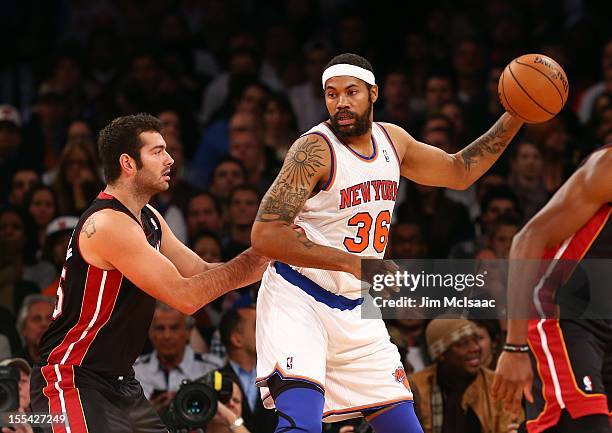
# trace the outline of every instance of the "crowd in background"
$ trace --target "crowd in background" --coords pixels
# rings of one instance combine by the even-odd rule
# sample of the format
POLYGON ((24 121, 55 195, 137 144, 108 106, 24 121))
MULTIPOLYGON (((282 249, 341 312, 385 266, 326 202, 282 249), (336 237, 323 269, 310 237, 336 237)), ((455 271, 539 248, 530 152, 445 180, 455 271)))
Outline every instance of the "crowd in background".
MULTIPOLYGON (((421 2, 400 7, 393 1, 305 0, 99 0, 7 2, 0 18, 0 30, 12 46, 2 52, 0 70, 0 358, 20 357, 31 365, 39 359, 37 343, 50 322, 69 237, 81 214, 104 186, 96 144, 97 132, 116 116, 146 111, 160 117, 168 151, 174 159, 169 190, 152 199, 178 238, 208 262, 227 261, 250 246, 250 230, 261 199, 278 172, 287 149, 299 135, 328 117, 321 87, 321 71, 334 54, 357 52, 372 61, 381 96, 374 108, 374 120, 397 123, 416 138, 453 154, 484 133, 503 112, 497 93, 497 81, 504 66, 514 57, 534 51, 556 59, 569 75, 570 97, 562 113, 546 123, 525 126, 495 166, 467 191, 451 191, 402 181, 386 256, 390 258, 507 258, 512 238, 563 183, 586 155, 612 139, 612 41, 609 37, 610 3, 582 0, 555 2, 548 0, 471 0, 421 2)), ((186 321, 184 333, 175 338, 189 346, 176 349, 175 360, 164 368, 171 369, 194 356, 211 368, 234 367, 243 414, 261 410, 254 388, 247 386, 255 358, 251 315, 243 313, 256 301, 257 285, 224 295, 186 321), (235 316, 223 329, 224 317, 235 316)), ((424 320, 389 320, 388 327, 411 373, 426 370, 436 359, 428 349, 424 320)), ((504 325, 495 321, 479 321, 473 329, 479 344, 469 349, 478 352, 482 366, 493 368, 504 325)), ((146 352, 160 353, 163 338, 155 338, 154 323, 146 352)), ((156 405, 164 406, 173 394, 156 393, 156 405)), ((176 392, 176 380, 170 388, 167 374, 165 392, 176 392)), ((249 422, 251 431, 271 431, 249 422)), ((343 433, 359 427, 344 427, 343 433)))

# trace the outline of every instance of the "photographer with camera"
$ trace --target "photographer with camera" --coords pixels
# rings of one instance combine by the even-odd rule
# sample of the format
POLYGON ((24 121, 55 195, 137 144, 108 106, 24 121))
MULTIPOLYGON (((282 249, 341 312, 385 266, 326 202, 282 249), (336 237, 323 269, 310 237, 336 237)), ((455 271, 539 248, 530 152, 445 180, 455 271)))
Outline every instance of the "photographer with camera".
POLYGON ((163 412, 173 399, 183 380, 187 379, 194 380, 222 366, 224 361, 214 355, 195 353, 189 345, 189 337, 190 331, 193 326, 193 318, 182 313, 159 301, 158 300, 149 332, 149 337, 154 349, 152 353, 141 356, 135 361, 134 368, 136 378, 140 381, 145 395, 151 402, 158 412, 163 412))
MULTIPOLYGON (((30 376, 31 368, 27 361, 21 358, 10 358, 0 361, 0 412, 13 412, 24 413, 29 410, 30 400, 30 376), (15 381, 17 386, 15 388, 15 381)), ((0 433, 33 433, 32 427, 28 423, 18 424, 11 424, 8 426, 6 419, 0 420, 0 433)))
POLYGON ((250 433, 245 425, 242 416, 242 405, 244 397, 237 382, 232 382, 232 395, 229 401, 225 404, 219 401, 217 412, 214 417, 207 426, 206 433, 250 433))
POLYGON ((242 414, 245 426, 253 433, 272 433, 277 425, 277 416, 274 411, 264 409, 259 390, 255 385, 256 377, 256 368, 255 323, 256 311, 253 305, 246 307, 238 308, 227 311, 222 318, 219 327, 221 340, 227 351, 228 361, 221 371, 239 385, 244 397, 242 403, 242 414))

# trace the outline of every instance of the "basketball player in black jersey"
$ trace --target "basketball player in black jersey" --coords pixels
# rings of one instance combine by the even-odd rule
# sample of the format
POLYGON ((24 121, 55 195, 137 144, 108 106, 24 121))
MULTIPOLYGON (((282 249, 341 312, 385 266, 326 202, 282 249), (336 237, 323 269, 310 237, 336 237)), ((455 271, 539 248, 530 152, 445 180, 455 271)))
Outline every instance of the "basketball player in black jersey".
MULTIPOLYGON (((612 389, 607 366, 612 347, 612 320, 572 319, 567 317, 508 321, 507 343, 499 359, 495 378, 492 388, 493 396, 505 401, 506 405, 516 411, 524 394, 528 402, 526 409, 526 422, 521 431, 532 433, 570 432, 611 433, 609 417, 612 402, 606 392, 612 389), (537 368, 536 385, 532 391, 533 372, 529 351, 537 368)), ((542 257, 577 261, 587 258, 612 258, 612 147, 608 145, 590 155, 583 164, 558 191, 544 208, 532 218, 514 239, 510 253, 510 259, 538 259, 542 257)), ((546 301, 539 293, 550 275, 549 268, 540 283, 534 283, 537 278, 537 260, 524 261, 510 265, 509 284, 510 295, 528 300, 535 299, 541 310, 546 301), (536 287, 536 294, 526 292, 528 287, 536 287)), ((546 266, 561 266, 557 260, 546 266)), ((553 305, 552 296, 548 305, 553 305)), ((562 315, 565 307, 561 304, 562 315)))
POLYGON ((249 249, 227 264, 210 264, 203 261, 175 237, 160 214, 147 203, 154 194, 168 189, 170 168, 174 161, 166 151, 159 120, 148 114, 118 117, 101 131, 98 145, 108 185, 81 217, 71 237, 59 286, 52 324, 41 340, 41 361, 33 370, 31 382, 32 409, 36 412, 65 413, 69 426, 57 424, 52 427, 53 432, 88 433, 163 432, 167 431, 143 394, 140 384, 135 380, 132 366, 143 347, 157 299, 186 314, 191 314, 222 294, 260 279, 268 260, 249 249))

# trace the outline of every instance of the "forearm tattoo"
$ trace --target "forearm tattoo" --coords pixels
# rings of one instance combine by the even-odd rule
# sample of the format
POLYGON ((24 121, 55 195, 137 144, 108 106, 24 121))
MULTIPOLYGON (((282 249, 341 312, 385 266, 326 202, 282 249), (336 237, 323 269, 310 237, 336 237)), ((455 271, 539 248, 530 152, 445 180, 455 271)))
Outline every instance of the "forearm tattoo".
POLYGON ((318 169, 324 165, 325 148, 315 137, 307 136, 296 143, 290 150, 286 158, 282 169, 271 187, 262 200, 256 219, 262 222, 283 221, 291 224, 310 194, 311 189, 311 182, 318 169))
POLYGON ((462 158, 464 163, 465 170, 469 171, 474 164, 487 153, 492 155, 496 155, 502 151, 508 144, 512 136, 513 135, 508 134, 508 129, 500 118, 489 131, 477 139, 471 144, 461 151, 462 158))

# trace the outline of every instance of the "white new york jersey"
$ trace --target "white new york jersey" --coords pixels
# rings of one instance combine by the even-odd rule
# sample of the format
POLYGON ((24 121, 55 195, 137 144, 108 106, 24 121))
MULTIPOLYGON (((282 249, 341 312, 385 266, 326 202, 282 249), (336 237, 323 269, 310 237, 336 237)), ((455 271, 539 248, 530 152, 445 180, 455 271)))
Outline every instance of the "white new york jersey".
MULTIPOLYGON (((383 258, 389 235, 390 224, 398 189, 400 173, 399 159, 395 148, 386 130, 374 121, 372 128, 372 138, 373 150, 371 155, 360 155, 347 145, 343 144, 326 123, 322 123, 314 127, 303 135, 316 134, 322 137, 330 147, 332 158, 332 165, 330 177, 323 189, 307 200, 301 212, 297 215, 295 223, 304 229, 308 238, 315 243, 340 249, 357 255, 383 258)), ((354 299, 361 296, 361 282, 350 273, 297 267, 296 270, 330 292, 354 299)))

